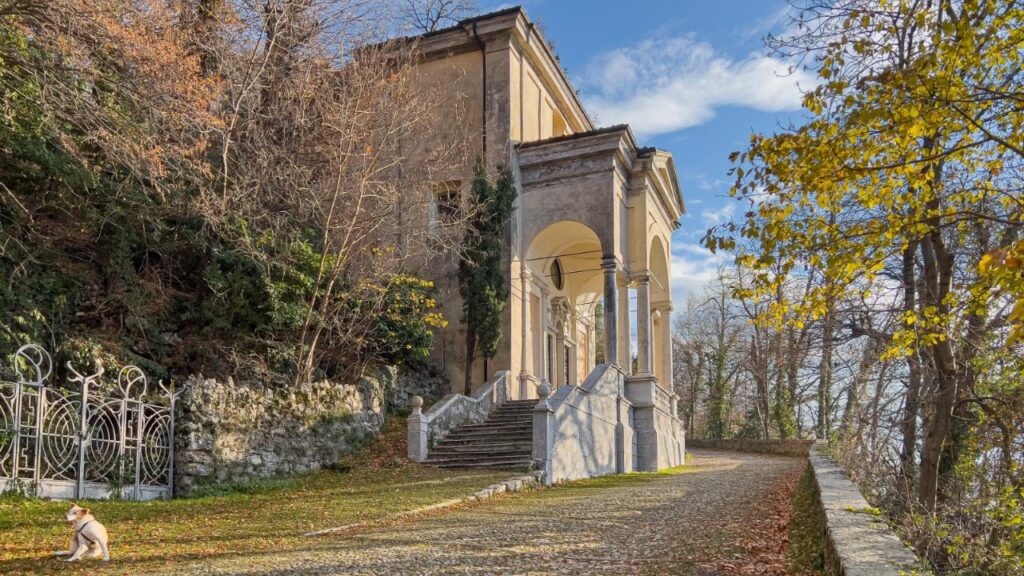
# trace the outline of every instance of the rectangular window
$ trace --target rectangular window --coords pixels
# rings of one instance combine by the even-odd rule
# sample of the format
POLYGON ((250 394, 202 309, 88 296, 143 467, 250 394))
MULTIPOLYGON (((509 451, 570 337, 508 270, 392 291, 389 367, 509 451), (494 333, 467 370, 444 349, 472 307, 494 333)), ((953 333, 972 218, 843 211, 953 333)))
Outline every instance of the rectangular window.
POLYGON ((441 227, 449 226, 455 223, 460 219, 461 211, 461 181, 455 180, 450 180, 432 184, 432 189, 434 201, 434 224, 441 227))
POLYGON ((568 385, 570 382, 570 373, 571 367, 572 349, 568 345, 564 347, 564 364, 563 385, 568 385))

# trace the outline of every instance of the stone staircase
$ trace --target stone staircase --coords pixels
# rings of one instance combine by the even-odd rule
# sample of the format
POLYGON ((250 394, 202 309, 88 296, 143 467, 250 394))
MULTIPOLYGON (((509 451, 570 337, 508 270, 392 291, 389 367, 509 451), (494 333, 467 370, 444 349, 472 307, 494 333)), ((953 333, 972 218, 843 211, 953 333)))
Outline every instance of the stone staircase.
POLYGON ((530 468, 532 456, 532 434, 533 410, 537 403, 536 399, 520 401, 508 401, 492 413, 485 422, 478 424, 468 424, 455 428, 429 452, 423 464, 447 468, 486 468, 516 470, 524 470, 530 468))

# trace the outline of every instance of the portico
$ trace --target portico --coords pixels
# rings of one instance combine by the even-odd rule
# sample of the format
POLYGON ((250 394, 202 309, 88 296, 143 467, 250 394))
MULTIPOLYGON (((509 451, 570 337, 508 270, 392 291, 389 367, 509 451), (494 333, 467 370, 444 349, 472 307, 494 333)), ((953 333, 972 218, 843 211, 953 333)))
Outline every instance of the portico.
MULTIPOLYGON (((671 153, 639 146, 629 126, 594 127, 550 47, 519 7, 472 19, 417 39, 423 54, 423 81, 441 83, 451 91, 454 111, 466 111, 469 131, 480 135, 478 154, 489 166, 508 165, 516 178, 517 199, 503 247, 510 293, 502 320, 503 337, 494 356, 468 365, 472 373, 466 378, 464 327, 454 320, 439 334, 432 358, 458 391, 467 380, 472 383, 473 397, 461 396, 410 420, 410 445, 415 458, 426 458, 426 448, 463 417, 473 422, 497 410, 505 423, 521 418, 523 410, 534 406, 531 461, 551 481, 633 470, 656 470, 682 463, 683 439, 672 390, 670 238, 685 210, 671 153)), ((453 319, 462 315, 453 268, 431 265, 445 315, 453 319)), ((469 186, 467 172, 440 175, 445 191, 469 186)), ((513 449, 480 441, 475 454, 513 449)), ((468 449, 451 446, 450 454, 468 449)))
POLYGON ((613 362, 638 381, 669 384, 671 376, 670 268, 666 246, 683 207, 670 154, 652 148, 638 149, 628 127, 620 126, 517 145, 516 150, 522 188, 515 224, 518 249, 514 252, 512 276, 518 287, 512 298, 513 331, 518 330, 518 353, 512 355, 512 371, 519 380, 518 398, 533 397, 535 385, 546 381, 554 387, 582 382, 598 363, 613 362))

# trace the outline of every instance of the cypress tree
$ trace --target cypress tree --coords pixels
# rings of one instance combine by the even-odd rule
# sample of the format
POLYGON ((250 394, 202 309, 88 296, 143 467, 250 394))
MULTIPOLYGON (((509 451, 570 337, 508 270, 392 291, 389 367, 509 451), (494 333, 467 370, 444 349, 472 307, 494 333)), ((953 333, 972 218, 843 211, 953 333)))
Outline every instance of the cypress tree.
POLYGON ((483 160, 477 159, 471 193, 474 210, 466 225, 459 268, 459 287, 463 310, 462 321, 466 327, 465 394, 471 393, 473 363, 479 358, 491 358, 495 354, 502 335, 501 319, 510 290, 502 269, 501 255, 507 222, 511 214, 517 193, 511 169, 503 165, 498 170, 498 181, 491 183, 483 160))

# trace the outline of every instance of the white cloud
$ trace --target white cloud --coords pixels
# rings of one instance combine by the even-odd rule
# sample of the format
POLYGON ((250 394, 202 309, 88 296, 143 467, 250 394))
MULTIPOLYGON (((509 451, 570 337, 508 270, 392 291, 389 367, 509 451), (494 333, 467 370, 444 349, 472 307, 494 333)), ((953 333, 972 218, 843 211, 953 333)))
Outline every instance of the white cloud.
POLYGON ((709 225, 715 225, 724 223, 730 220, 735 212, 736 204, 735 202, 729 202, 717 209, 705 209, 701 211, 701 216, 705 223, 709 225))
POLYGON ((751 54, 741 60, 717 53, 710 44, 698 41, 691 35, 661 39, 647 39, 633 46, 617 49, 600 55, 587 66, 583 79, 585 101, 602 124, 629 123, 638 135, 650 135, 670 132, 702 124, 713 118, 718 107, 735 106, 770 112, 799 110, 802 97, 801 90, 815 86, 815 77, 800 69, 792 73, 787 62, 761 54, 751 54))
POLYGON ((699 294, 705 286, 716 278, 719 267, 731 260, 731 256, 723 253, 713 254, 705 248, 699 244, 677 240, 673 244, 673 249, 671 257, 671 268, 672 298, 677 310, 685 305, 686 298, 691 294, 699 294))

